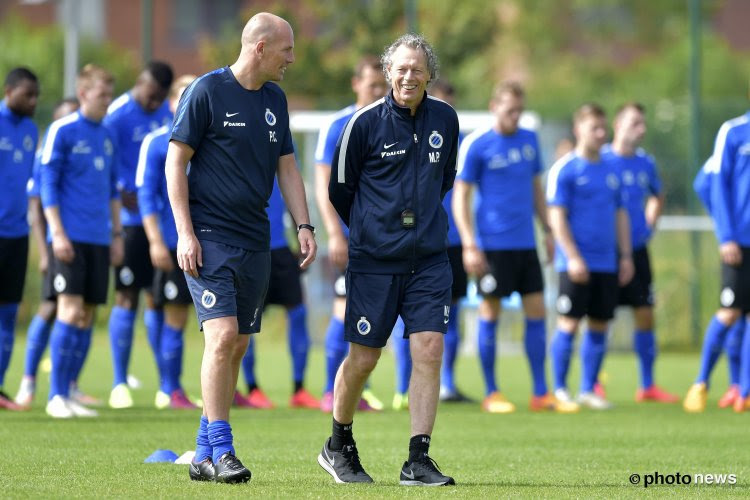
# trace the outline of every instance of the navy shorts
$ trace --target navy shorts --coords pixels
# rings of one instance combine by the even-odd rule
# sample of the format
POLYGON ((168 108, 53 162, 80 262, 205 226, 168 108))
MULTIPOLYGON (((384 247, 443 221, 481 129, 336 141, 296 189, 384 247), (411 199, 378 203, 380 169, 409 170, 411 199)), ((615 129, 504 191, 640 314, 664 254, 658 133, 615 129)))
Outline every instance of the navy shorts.
POLYGON ((654 305, 653 289, 652 284, 652 274, 648 249, 644 247, 633 251, 634 274, 633 279, 626 285, 619 288, 619 294, 618 305, 622 305, 636 307, 649 307, 654 305))
POLYGON ((185 274, 193 300, 201 329, 204 321, 221 317, 237 317, 239 334, 250 334, 259 332, 261 327, 261 316, 269 281, 271 260, 269 251, 252 251, 211 241, 201 240, 203 266, 198 269, 199 275, 197 279, 185 274))
POLYGON ((446 333, 450 310, 452 277, 450 263, 446 260, 421 269, 413 274, 378 274, 346 272, 347 299, 345 321, 345 340, 368 347, 381 348, 385 346, 399 314, 405 323, 404 339, 414 332, 431 331, 446 333))

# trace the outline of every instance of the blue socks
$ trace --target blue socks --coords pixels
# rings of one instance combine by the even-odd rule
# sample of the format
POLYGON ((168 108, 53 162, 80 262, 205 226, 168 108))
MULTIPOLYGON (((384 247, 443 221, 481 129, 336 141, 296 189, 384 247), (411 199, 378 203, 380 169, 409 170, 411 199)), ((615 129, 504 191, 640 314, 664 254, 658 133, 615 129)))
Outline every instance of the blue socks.
POLYGON ((179 328, 174 328, 164 322, 162 329, 160 345, 160 355, 163 365, 163 370, 160 389, 166 394, 170 394, 174 391, 180 389, 180 377, 182 369, 183 349, 184 345, 183 336, 183 329, 179 328))
POLYGON ((235 452, 233 445, 233 437, 230 424, 227 422, 222 420, 218 420, 207 424, 207 433, 209 442, 212 449, 212 458, 214 463, 217 463, 222 456, 226 453, 230 453, 234 456, 235 452))
POLYGON ((582 367, 580 393, 592 392, 597 379, 598 374, 601 367, 606 350, 606 332, 597 332, 589 329, 585 334, 582 340, 580 348, 580 354, 582 367))
POLYGON ((5 374, 9 365, 13 349, 14 341, 14 332, 18 307, 19 303, 13 303, 9 304, 4 304, 0 305, 0 387, 3 386, 5 374))
POLYGON ((444 336, 444 350, 443 361, 441 369, 441 386, 452 392, 456 391, 454 376, 454 367, 457 356, 459 340, 458 323, 460 306, 457 302, 451 306, 447 330, 444 336))
POLYGON ((729 376, 731 385, 738 385, 740 382, 741 354, 743 339, 745 328, 745 320, 743 315, 729 329, 724 346, 727 354, 728 360, 729 376))
POLYGON ((742 397, 748 397, 750 394, 750 322, 742 321, 742 323, 745 327, 745 330, 742 345, 740 379, 740 393, 742 397))
POLYGON ((722 350, 729 327, 721 323, 715 315, 706 329, 702 350, 700 371, 695 383, 706 383, 708 386, 708 380, 712 370, 722 350))
POLYGON ((73 348, 70 375, 70 382, 77 382, 88 354, 90 348, 92 337, 93 326, 83 329, 76 329, 77 340, 73 348))
POLYGON ((526 326, 524 342, 526 354, 529 361, 533 383, 533 392, 535 396, 544 396, 548 391, 545 374, 546 338, 545 319, 526 319, 525 326, 526 326))
POLYGON ((245 354, 242 360, 242 367, 246 382, 249 388, 256 386, 256 381, 254 373, 254 363, 255 359, 254 350, 254 338, 251 334, 249 341, 247 349, 245 354))
POLYGON ((36 377, 39 363, 47 346, 53 322, 47 322, 40 315, 35 315, 31 321, 27 333, 27 338, 26 353, 24 375, 30 377, 36 377))
POLYGON ((557 329, 551 344, 551 353, 554 376, 555 389, 567 389, 566 380, 570 365, 573 347, 574 335, 557 329))
POLYGON ((486 394, 488 395, 499 390, 496 383, 495 376, 496 340, 496 331, 497 321, 486 321, 480 318, 478 330, 478 350, 482 369, 486 385, 486 394))
POLYGON ((78 329, 72 325, 56 320, 52 329, 50 337, 50 349, 52 364, 52 371, 50 377, 50 388, 49 399, 56 395, 60 395, 67 398, 69 394, 70 376, 73 354, 77 341, 77 337, 78 329))
POLYGON ((656 346, 654 334, 652 330, 636 330, 633 337, 634 348, 639 360, 639 364, 641 379, 641 388, 646 389, 653 385, 653 366, 656 355, 656 346))
MULTIPOLYGON (((165 375, 164 361, 161 352, 161 340, 162 330, 164 323, 164 314, 163 310, 153 309, 146 309, 144 313, 144 322, 146 329, 148 341, 154 355, 160 381, 160 385, 164 384, 163 380, 165 375)), ((132 343, 132 332, 131 334, 131 345, 132 343)))
POLYGON ((112 354, 114 377, 113 387, 127 382, 127 372, 133 337, 133 328, 136 312, 118 306, 114 306, 111 311, 109 323, 109 329, 110 343, 112 354))
POLYGON ((208 458, 213 458, 213 451, 209 441, 208 432, 208 417, 202 414, 200 421, 199 427, 196 439, 196 447, 194 459, 194 462, 198 463, 208 458))
POLYGON ((410 344, 408 338, 403 338, 405 330, 405 325, 401 317, 399 316, 393 329, 392 334, 396 368, 396 393, 405 394, 408 390, 412 367, 410 352, 410 344))
POLYGON ((288 343, 293 365, 293 379, 295 383, 302 383, 307 362, 308 354, 310 346, 310 341, 306 323, 306 306, 302 304, 288 310, 288 343))
POLYGON ((344 339, 344 323, 332 316, 325 337, 326 373, 326 382, 324 392, 329 392, 333 391, 335 377, 339 367, 348 353, 348 344, 344 339))

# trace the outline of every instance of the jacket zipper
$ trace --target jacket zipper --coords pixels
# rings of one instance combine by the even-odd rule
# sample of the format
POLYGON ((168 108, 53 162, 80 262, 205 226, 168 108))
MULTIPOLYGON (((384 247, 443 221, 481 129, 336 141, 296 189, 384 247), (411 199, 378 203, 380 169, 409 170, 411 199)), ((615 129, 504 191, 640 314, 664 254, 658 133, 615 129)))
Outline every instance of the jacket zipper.
POLYGON ((411 274, 415 274, 416 260, 416 249, 418 234, 419 216, 417 215, 419 206, 418 189, 418 178, 419 148, 418 137, 416 131, 416 118, 412 119, 413 134, 415 147, 414 164, 414 183, 413 196, 414 206, 415 222, 412 253, 412 267, 411 274))

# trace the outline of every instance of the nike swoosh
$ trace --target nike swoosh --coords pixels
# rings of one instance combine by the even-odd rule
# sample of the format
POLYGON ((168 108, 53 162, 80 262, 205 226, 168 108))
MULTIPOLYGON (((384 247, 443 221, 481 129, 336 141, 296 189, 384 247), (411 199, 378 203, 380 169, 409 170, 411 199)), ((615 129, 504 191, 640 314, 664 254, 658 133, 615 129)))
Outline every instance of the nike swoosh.
POLYGON ((332 466, 334 466, 335 462, 335 458, 328 455, 327 450, 326 451, 325 447, 323 451, 326 459, 330 464, 332 466))
POLYGON ((412 470, 410 469, 408 474, 405 470, 402 470, 402 474, 409 479, 413 480, 414 478, 414 474, 412 470))
POLYGON ((388 145, 384 144, 384 149, 388 149, 397 144, 399 143, 397 142, 393 143, 388 145))
POLYGON ((444 319, 444 324, 447 324, 449 321, 449 319, 444 319))
POLYGON ((233 113, 226 112, 226 117, 229 118, 234 116, 238 114, 239 114, 239 112, 233 113))

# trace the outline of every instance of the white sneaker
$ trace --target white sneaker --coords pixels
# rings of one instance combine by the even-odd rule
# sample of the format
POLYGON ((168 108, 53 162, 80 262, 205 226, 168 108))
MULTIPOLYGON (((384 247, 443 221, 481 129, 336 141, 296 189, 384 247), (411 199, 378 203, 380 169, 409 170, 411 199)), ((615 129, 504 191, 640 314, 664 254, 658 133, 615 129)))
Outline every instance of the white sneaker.
POLYGON ((82 417, 87 418, 98 417, 98 412, 95 410, 86 407, 71 399, 67 399, 66 402, 69 408, 73 413, 75 417, 82 417))
POLYGON ((160 390, 156 393, 154 405, 158 409, 165 409, 169 407, 171 402, 170 395, 160 390))
POLYGON ((35 380, 28 377, 24 376, 21 381, 19 389, 15 399, 16 404, 25 407, 30 407, 33 401, 35 393, 35 380))
POLYGON ((116 409, 129 408, 133 406, 134 404, 129 387, 127 384, 122 383, 115 386, 110 393, 109 402, 109 407, 116 409))
POLYGON ((559 401, 563 403, 575 403, 575 402, 568 390, 564 388, 559 388, 554 391, 554 397, 559 401))
POLYGON ((74 417, 75 415, 72 410, 68 405, 66 400, 60 395, 56 395, 48 401, 45 411, 50 416, 54 418, 66 419, 74 417))
POLYGON ((608 410, 613 407, 612 403, 601 397, 592 392, 585 392, 578 395, 577 401, 580 405, 585 406, 591 409, 596 410, 608 410))

